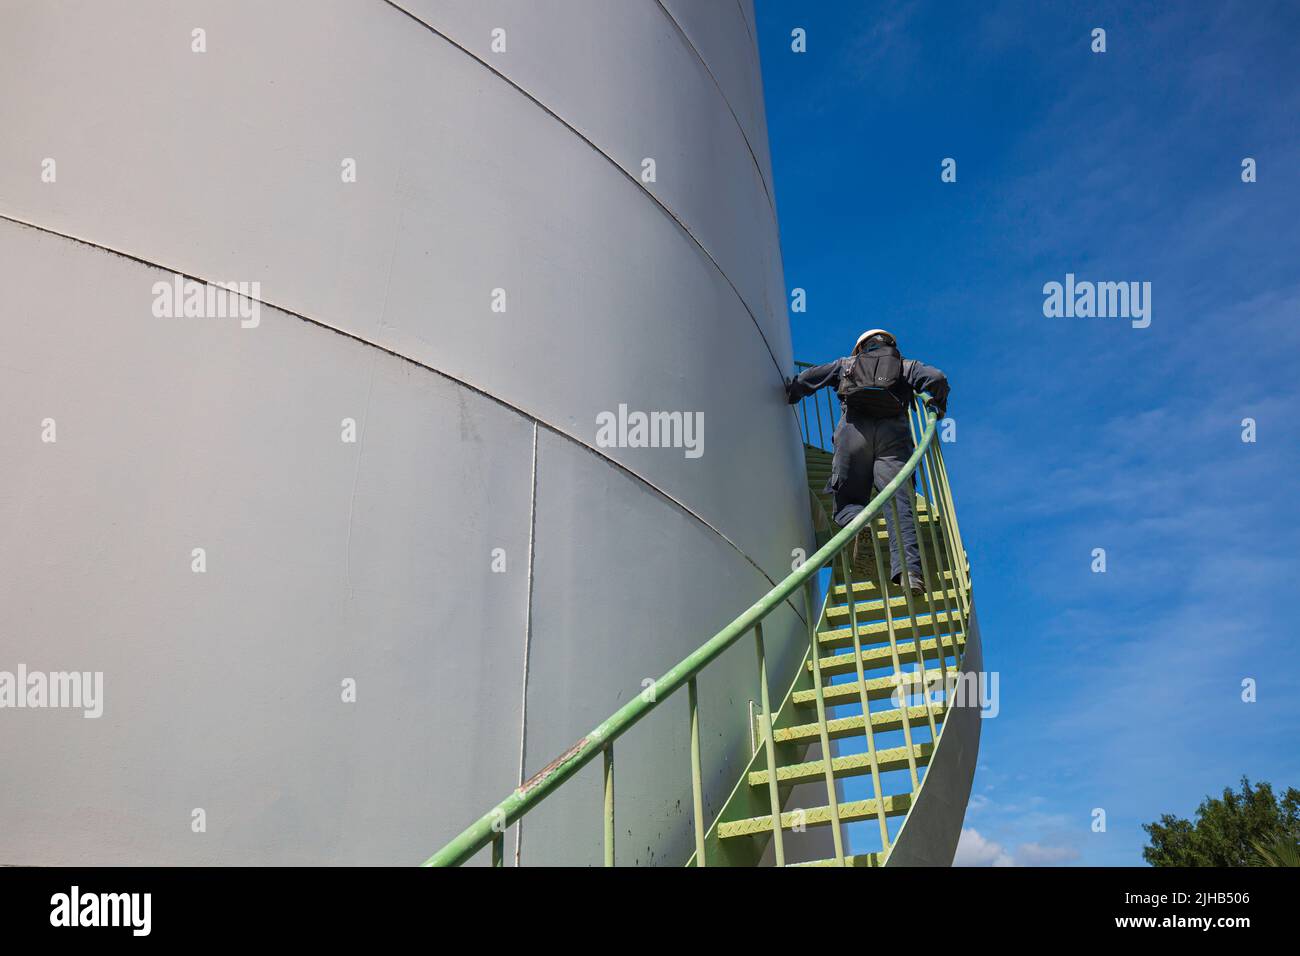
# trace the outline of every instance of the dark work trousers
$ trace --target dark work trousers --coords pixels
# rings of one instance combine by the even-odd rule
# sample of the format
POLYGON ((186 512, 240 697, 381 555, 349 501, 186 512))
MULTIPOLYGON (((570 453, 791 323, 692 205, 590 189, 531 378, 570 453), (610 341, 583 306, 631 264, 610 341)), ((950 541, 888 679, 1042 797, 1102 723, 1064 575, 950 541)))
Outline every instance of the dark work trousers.
MULTIPOLYGON (((826 490, 832 494, 835 511, 834 520, 841 527, 850 523, 870 502, 874 495, 895 477, 914 450, 907 418, 901 415, 896 418, 875 419, 856 411, 845 411, 835 429, 832 471, 826 490)), ((914 484, 910 478, 900 486, 894 496, 902 529, 901 536, 909 570, 920 579, 921 566, 913 513, 914 484)), ((898 531, 894 526, 893 509, 887 502, 883 509, 888 524, 891 579, 899 576, 898 531)))

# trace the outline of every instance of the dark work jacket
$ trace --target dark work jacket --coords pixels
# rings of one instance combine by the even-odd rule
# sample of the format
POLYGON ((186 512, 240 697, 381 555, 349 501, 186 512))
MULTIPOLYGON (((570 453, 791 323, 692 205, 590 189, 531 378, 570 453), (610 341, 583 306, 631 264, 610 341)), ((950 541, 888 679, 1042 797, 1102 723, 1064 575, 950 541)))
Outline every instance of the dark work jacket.
MULTIPOLYGON (((903 376, 913 393, 926 392, 931 395, 931 403, 940 418, 945 417, 949 386, 946 376, 941 370, 912 359, 904 359, 902 368, 903 376)), ((824 387, 838 388, 846 367, 855 360, 853 356, 838 359, 833 362, 805 369, 787 385, 788 401, 792 404, 824 387)))
MULTIPOLYGON (((834 495, 835 521, 844 525, 871 500, 874 488, 881 488, 894 476, 914 448, 905 411, 893 417, 874 418, 864 411, 844 408, 842 404, 842 414, 835 429, 832 473, 824 490, 834 495)), ((944 372, 915 360, 905 359, 902 366, 903 377, 913 393, 927 392, 938 418, 945 415, 949 386, 944 372)), ((847 357, 826 364, 809 368, 787 384, 788 401, 792 404, 822 388, 838 388, 845 370, 854 359, 847 357)), ((901 487, 898 492, 900 512, 910 513, 911 507, 907 492, 901 487)))

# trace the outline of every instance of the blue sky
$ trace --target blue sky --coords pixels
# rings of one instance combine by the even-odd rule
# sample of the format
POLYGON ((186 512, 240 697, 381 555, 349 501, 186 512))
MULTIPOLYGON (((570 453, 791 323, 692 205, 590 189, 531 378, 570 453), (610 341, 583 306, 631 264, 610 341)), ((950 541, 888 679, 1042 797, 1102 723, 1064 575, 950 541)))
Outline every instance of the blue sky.
POLYGON ((1295 478, 1300 462, 1300 174, 1300 4, 1274 3, 815 2, 756 0, 786 285, 807 289, 808 312, 790 316, 797 357, 820 362, 845 353, 861 330, 878 325, 897 331, 902 350, 948 372, 958 441, 945 447, 972 564, 988 668, 1000 671, 1001 715, 986 722, 960 861, 991 864, 1142 865, 1143 824, 1169 812, 1190 817, 1202 797, 1249 777, 1300 787, 1300 632, 1293 610, 1300 537, 1295 478), (1122 318, 1044 318, 1042 286, 1069 273, 1082 280, 1151 282, 1152 324, 1139 330, 1122 318), (790 51, 790 30, 807 30, 808 53, 790 51), (1107 30, 1107 53, 1090 51, 1093 27, 1107 30), (1240 181, 1244 157, 1256 159, 1258 182, 1240 181), (945 157, 957 160, 957 182, 939 181, 945 157), (1106 549, 1107 573, 1091 572, 1093 548, 1106 549), (1257 703, 1240 700, 1245 678, 1257 681, 1257 703), (1240 440, 1247 416, 1257 421, 1257 442, 1240 440), (1093 833, 1091 812, 1105 809, 1107 832, 1093 833))

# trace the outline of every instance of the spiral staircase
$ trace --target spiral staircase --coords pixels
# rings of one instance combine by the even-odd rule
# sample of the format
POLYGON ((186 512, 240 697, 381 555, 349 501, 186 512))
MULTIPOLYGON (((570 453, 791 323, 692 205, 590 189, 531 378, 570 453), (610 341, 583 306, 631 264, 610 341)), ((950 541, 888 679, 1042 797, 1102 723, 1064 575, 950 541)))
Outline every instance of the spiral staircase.
POLYGON ((830 441, 838 410, 827 392, 805 398, 797 410, 803 438, 817 551, 790 575, 641 694, 622 707, 426 861, 425 866, 460 866, 485 850, 492 865, 504 865, 505 832, 545 798, 564 799, 564 784, 599 756, 603 766, 603 805, 604 863, 614 865, 616 856, 614 744, 638 722, 685 686, 689 720, 693 852, 685 862, 693 866, 863 866, 950 865, 957 845, 975 767, 980 733, 982 655, 970 576, 933 414, 920 396, 908 413, 915 450, 901 471, 847 527, 834 528, 826 485, 831 466, 830 441), (697 675, 733 645, 748 638, 755 647, 754 695, 747 714, 736 715, 751 725, 750 758, 719 811, 705 814, 697 675), (794 675, 777 675, 789 685, 779 700, 773 698, 763 633, 763 621, 781 605, 801 600, 808 649, 794 675), (895 508, 894 491, 910 488, 925 583, 921 594, 889 582, 889 548, 899 546, 886 532, 886 512, 895 508))

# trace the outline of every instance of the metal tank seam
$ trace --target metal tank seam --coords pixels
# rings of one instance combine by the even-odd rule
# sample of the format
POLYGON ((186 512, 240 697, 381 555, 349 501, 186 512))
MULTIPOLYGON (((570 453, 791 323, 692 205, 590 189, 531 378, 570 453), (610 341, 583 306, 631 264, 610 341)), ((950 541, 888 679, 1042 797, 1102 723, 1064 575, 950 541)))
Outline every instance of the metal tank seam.
MULTIPOLYGON (((527 693, 529 676, 533 594, 536 522, 538 446, 538 424, 534 419, 532 439, 532 462, 530 488, 530 517, 524 638, 521 699, 521 736, 519 760, 519 787, 526 781, 525 771, 527 718, 527 693)), ((522 817, 516 825, 514 858, 516 867, 521 866, 522 817)))
MULTIPOLYGON (((439 376, 493 402, 586 451, 593 456, 648 488, 711 531, 726 543, 772 585, 777 584, 758 563, 718 528, 683 502, 643 476, 584 441, 530 412, 469 382, 389 347, 342 328, 264 299, 231 290, 245 298, 314 326, 375 349, 439 376)), ((208 285, 214 284, 208 279, 81 237, 0 212, 0 220, 96 249, 145 266, 208 285)), ((802 621, 803 616, 788 599, 786 603, 802 621)))
MULTIPOLYGON (((745 13, 744 0, 735 0, 741 13, 741 18, 750 40, 750 53, 753 64, 758 76, 758 91, 760 101, 758 105, 762 108, 763 132, 766 133, 766 91, 762 80, 761 63, 761 53, 756 34, 757 29, 756 14, 752 2, 749 9, 755 13, 755 22, 751 24, 749 16, 745 13)), ((773 215, 778 221, 779 230, 779 217, 776 211, 773 192, 773 215)), ((770 190, 773 184, 768 183, 770 190)), ((769 164, 771 157, 769 152, 769 164)))
MULTIPOLYGON (((682 26, 664 4, 663 0, 653 0, 658 7, 673 25, 681 39, 697 58, 717 90, 721 99, 732 116, 750 155, 763 187, 764 193, 776 225, 776 215, 775 200, 756 153, 744 127, 716 76, 701 52, 695 45, 682 26)), ((746 21, 745 28, 752 42, 752 35, 746 21)), ((740 19, 745 20, 743 12, 740 19)))
POLYGON ((742 0, 736 0, 736 5, 740 12, 742 22, 745 26, 747 32, 753 45, 755 50, 757 50, 757 42, 748 16, 745 12, 744 6, 742 0))
POLYGON ((648 198, 681 229, 705 256, 732 289, 762 340, 777 371, 784 383, 785 374, 756 316, 734 282, 709 250, 682 220, 660 199, 644 187, 640 181, 583 133, 517 82, 495 69, 492 65, 401 5, 395 0, 380 0, 385 4, 419 24, 517 91, 562 125, 623 175, 640 193, 648 198))

